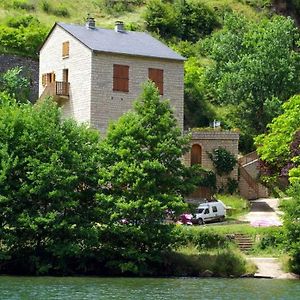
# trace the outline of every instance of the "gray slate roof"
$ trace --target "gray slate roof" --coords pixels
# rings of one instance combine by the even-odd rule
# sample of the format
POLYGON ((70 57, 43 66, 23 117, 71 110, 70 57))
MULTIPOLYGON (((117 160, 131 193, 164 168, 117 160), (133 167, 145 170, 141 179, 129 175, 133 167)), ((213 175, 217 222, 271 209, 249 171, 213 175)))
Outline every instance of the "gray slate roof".
POLYGON ((159 41, 148 34, 143 32, 126 31, 122 32, 116 32, 115 30, 111 30, 99 28, 93 29, 89 29, 85 26, 61 23, 56 24, 65 30, 89 48, 94 51, 114 53, 138 56, 161 58, 176 60, 185 60, 185 58, 181 56, 159 41))

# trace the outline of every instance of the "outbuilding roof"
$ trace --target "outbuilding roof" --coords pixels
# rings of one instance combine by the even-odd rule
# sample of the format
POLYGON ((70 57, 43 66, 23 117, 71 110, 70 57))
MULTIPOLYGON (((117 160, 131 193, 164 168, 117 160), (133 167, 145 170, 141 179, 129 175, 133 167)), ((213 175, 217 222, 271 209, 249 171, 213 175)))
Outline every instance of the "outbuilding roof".
POLYGON ((55 24, 58 25, 89 48, 94 51, 113 53, 147 57, 159 58, 184 61, 186 59, 175 52, 161 42, 150 35, 143 32, 127 31, 117 32, 113 30, 99 28, 91 29, 85 26, 61 23, 55 24))

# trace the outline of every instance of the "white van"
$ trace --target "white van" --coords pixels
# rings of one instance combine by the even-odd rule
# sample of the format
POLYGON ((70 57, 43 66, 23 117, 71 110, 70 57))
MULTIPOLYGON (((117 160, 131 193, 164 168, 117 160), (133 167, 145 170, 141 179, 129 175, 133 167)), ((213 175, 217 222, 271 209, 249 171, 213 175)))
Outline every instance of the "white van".
POLYGON ((193 219, 193 223, 202 224, 203 224, 208 221, 223 221, 225 218, 226 214, 226 210, 225 206, 222 201, 213 201, 215 202, 211 202, 201 203, 198 207, 196 211, 195 215, 193 219))

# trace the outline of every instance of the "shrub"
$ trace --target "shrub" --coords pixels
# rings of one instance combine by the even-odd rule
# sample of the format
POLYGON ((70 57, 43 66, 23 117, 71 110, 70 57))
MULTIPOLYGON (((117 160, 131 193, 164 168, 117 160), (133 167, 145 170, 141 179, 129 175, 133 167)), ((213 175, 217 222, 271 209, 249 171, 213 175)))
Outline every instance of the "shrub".
POLYGON ((52 13, 56 16, 66 17, 70 17, 70 13, 67 7, 63 5, 61 5, 56 8, 54 8, 52 9, 52 13))
POLYGON ((52 10, 52 7, 50 3, 46 0, 41 2, 42 8, 42 9, 45 13, 50 14, 52 10))
POLYGON ((100 7, 108 13, 113 15, 115 14, 119 14, 133 10, 135 6, 138 6, 144 3, 146 1, 142 0, 133 0, 129 1, 125 0, 100 0, 100 2, 98 4, 100 7))
POLYGON ((221 250, 214 252, 213 251, 207 252, 200 252, 194 251, 190 254, 190 247, 185 247, 176 252, 173 252, 164 254, 164 263, 161 268, 162 275, 171 276, 193 276, 198 277, 207 270, 212 271, 212 276, 231 276, 238 277, 246 273, 251 272, 255 273, 252 266, 251 270, 247 262, 239 252, 231 250, 221 250))
POLYGON ((48 14, 52 14, 56 16, 65 17, 70 17, 70 13, 68 9, 65 5, 61 4, 57 7, 54 7, 46 0, 41 3, 43 11, 48 14))
POLYGON ((187 41, 196 42, 202 37, 211 33, 213 29, 219 26, 217 19, 213 11, 203 3, 196 1, 170 1, 166 2, 159 0, 150 0, 147 4, 145 14, 145 18, 147 25, 147 29, 154 32, 158 32, 163 38, 178 38, 187 41))
POLYGON ((224 148, 222 147, 218 147, 211 152, 213 153, 208 153, 209 156, 212 161, 218 175, 222 176, 223 175, 229 174, 234 168, 237 162, 237 160, 234 155, 224 148))
POLYGON ((28 11, 34 11, 35 9, 35 5, 28 2, 29 1, 23 0, 14 0, 12 5, 14 9, 20 9, 28 11))
POLYGON ((222 249, 227 248, 234 244, 231 243, 229 238, 224 234, 220 234, 211 230, 207 230, 206 228, 201 228, 197 227, 191 228, 190 227, 186 228, 182 226, 175 228, 176 234, 178 238, 179 244, 184 245, 191 244, 195 246, 199 250, 217 249, 222 248, 222 249))
POLYGON ((10 53, 20 53, 35 57, 38 48, 42 43, 48 33, 48 29, 40 23, 38 19, 34 17, 28 16, 17 17, 14 21, 10 18, 7 22, 8 26, 4 25, 0 26, 0 43, 2 47, 2 51, 10 53))
POLYGON ((0 215, 0 229, 1 250, 7 254, 7 258, 0 261, 0 271, 8 273, 38 274, 56 272, 60 274, 82 270, 87 267, 86 259, 94 257, 99 243, 99 237, 96 225, 100 217, 97 211, 98 204, 94 196, 98 187, 97 176, 99 145, 99 136, 97 132, 69 120, 62 123, 58 108, 52 101, 47 100, 35 106, 28 104, 20 105, 1 94, 2 103, 0 107, 0 126, 1 130, 0 143, 0 215))
POLYGON ((232 178, 228 178, 227 181, 227 192, 232 195, 237 191, 238 187, 238 181, 236 179, 232 178))

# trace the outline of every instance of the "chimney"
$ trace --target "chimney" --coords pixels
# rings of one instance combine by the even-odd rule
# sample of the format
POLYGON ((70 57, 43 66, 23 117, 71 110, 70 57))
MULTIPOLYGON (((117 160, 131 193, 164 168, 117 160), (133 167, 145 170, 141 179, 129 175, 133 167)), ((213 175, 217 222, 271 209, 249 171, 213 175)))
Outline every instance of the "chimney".
POLYGON ((95 19, 92 17, 91 17, 88 15, 86 23, 86 28, 90 29, 94 29, 96 28, 95 25, 95 19))
POLYGON ((124 23, 121 21, 116 21, 115 24, 115 32, 119 32, 121 33, 125 31, 124 28, 124 23))

